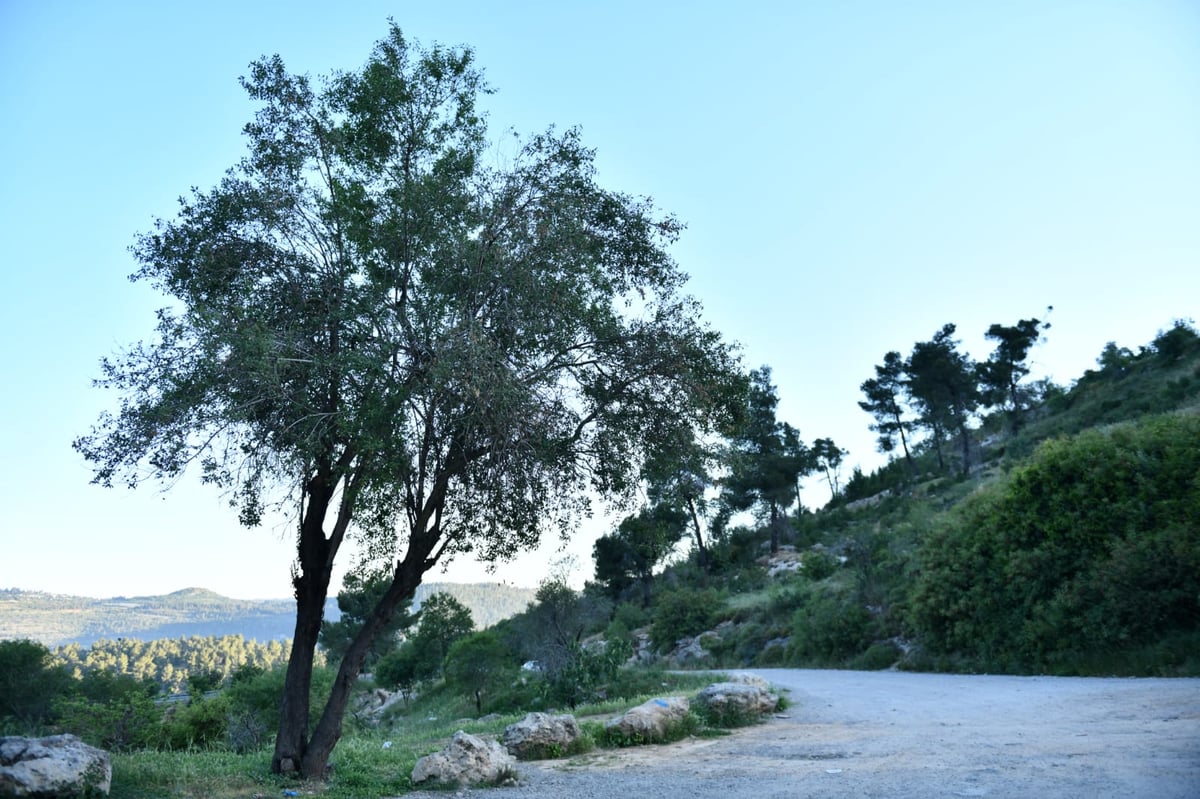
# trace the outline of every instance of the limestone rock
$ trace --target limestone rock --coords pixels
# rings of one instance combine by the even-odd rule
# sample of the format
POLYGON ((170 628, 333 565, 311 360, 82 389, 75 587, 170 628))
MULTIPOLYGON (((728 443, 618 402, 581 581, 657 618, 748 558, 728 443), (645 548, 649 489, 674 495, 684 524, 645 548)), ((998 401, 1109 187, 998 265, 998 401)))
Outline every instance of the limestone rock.
POLYGON ((414 785, 430 784, 452 786, 501 784, 516 778, 516 759, 494 740, 485 740, 460 730, 455 733, 449 745, 444 749, 421 758, 416 762, 411 778, 414 785))
POLYGON ((769 692, 771 686, 769 682, 760 676, 744 672, 730 673, 728 682, 737 683, 752 686, 757 686, 765 691, 769 692))
POLYGON ((711 636, 719 641, 721 637, 714 632, 710 631, 693 638, 686 638, 678 640, 676 648, 671 654, 671 660, 677 667, 702 666, 711 663, 712 653, 703 645, 702 640, 705 636, 711 636))
POLYGON ((642 742, 651 742, 665 740, 673 727, 684 723, 690 712, 690 703, 685 697, 669 697, 652 699, 629 710, 621 716, 608 722, 605 729, 619 731, 621 735, 633 741, 642 742))
POLYGON ((508 726, 502 735, 500 741, 509 752, 521 760, 537 759, 559 756, 569 751, 582 734, 574 716, 567 714, 555 716, 545 713, 531 712, 520 721, 508 726))
POLYGON ((102 794, 108 795, 111 785, 112 770, 108 753, 83 743, 77 736, 67 734, 34 739, 18 737, 0 737, 0 796, 52 798, 102 794))
POLYGON ((738 682, 723 682, 710 685, 701 691, 694 699, 700 713, 708 719, 709 723, 719 726, 741 726, 756 722, 761 716, 775 711, 779 703, 779 696, 772 693, 763 685, 738 682))

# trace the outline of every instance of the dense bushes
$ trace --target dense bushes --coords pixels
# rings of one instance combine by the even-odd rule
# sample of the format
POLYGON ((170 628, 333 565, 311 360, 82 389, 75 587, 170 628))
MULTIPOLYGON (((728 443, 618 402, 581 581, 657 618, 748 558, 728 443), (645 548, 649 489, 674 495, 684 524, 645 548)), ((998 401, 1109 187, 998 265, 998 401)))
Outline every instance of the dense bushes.
MULTIPOLYGON (((89 671, 73 679, 43 645, 28 641, 0 641, 0 734, 33 735, 61 732, 73 733, 89 743, 111 751, 217 749, 231 749, 239 752, 256 750, 267 744, 277 728, 284 681, 284 670, 245 666, 233 673, 226 688, 202 675, 195 675, 194 688, 202 688, 186 698, 162 696, 157 683, 106 670, 89 671)), ((313 671, 313 702, 325 702, 333 683, 334 670, 320 666, 313 671)))
POLYGON ((37 730, 51 719, 53 699, 69 690, 73 681, 64 667, 53 662, 51 654, 44 645, 30 640, 0 641, 0 733, 25 729, 37 730))
POLYGON ((970 667, 994 670, 1072 672, 1088 669, 1087 663, 1113 663, 1113 653, 1151 645, 1167 636, 1195 634, 1200 613, 1200 416, 1180 414, 1163 416, 1047 442, 1005 480, 969 499, 925 540, 918 554, 919 574, 911 593, 910 620, 931 656, 963 656, 970 667))
POLYGON ((680 589, 662 593, 658 598, 653 611, 653 621, 650 631, 650 638, 656 649, 661 652, 669 651, 679 639, 696 635, 710 628, 715 619, 717 610, 722 604, 716 591, 709 589, 701 590, 680 589))

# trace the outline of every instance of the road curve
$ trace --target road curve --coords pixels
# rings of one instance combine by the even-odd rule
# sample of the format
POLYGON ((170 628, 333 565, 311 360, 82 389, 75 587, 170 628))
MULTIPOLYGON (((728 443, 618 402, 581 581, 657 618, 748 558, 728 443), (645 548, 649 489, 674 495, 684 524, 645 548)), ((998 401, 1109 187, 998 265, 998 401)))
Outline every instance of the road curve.
POLYGON ((791 707, 767 723, 715 739, 696 739, 663 746, 601 751, 569 760, 521 764, 521 785, 494 793, 503 799, 534 797, 686 797, 690 799, 771 799, 775 797, 1009 797, 1197 799, 1200 795, 1200 679, 1065 678, 770 669, 749 671, 786 690, 791 707))

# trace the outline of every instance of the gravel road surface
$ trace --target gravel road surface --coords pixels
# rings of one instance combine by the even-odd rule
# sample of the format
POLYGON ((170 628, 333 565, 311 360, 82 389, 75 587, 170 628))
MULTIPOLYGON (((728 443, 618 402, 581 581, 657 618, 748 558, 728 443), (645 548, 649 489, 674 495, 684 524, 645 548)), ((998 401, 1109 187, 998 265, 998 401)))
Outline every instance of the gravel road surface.
MULTIPOLYGON (((1116 679, 945 675, 903 673, 767 669, 750 671, 786 690, 791 707, 766 723, 721 738, 688 740, 671 745, 600 751, 568 760, 521 764, 521 785, 486 791, 498 799, 624 797, 628 799, 681 796, 690 799, 772 799, 779 797, 1006 797, 1200 799, 1200 679, 1116 679)), ((456 793, 411 793, 410 797, 442 797, 456 793)), ((458 791, 458 795, 482 796, 483 790, 458 791)))

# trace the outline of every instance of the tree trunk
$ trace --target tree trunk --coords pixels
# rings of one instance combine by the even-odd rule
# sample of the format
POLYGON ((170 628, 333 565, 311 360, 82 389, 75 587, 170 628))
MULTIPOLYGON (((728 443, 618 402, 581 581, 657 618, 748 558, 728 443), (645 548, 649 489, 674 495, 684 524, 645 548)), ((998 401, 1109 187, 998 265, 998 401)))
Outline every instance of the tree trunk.
POLYGON ((315 653, 319 635, 330 576, 329 571, 325 569, 323 574, 303 574, 296 578, 297 619, 286 674, 280 714, 280 722, 272 764, 272 772, 285 773, 301 769, 307 748, 306 742, 310 708, 310 691, 315 653))
POLYGON ((326 480, 314 478, 306 488, 308 503, 301 521, 297 550, 299 566, 293 582, 297 608, 296 622, 286 675, 280 713, 280 724, 271 766, 274 773, 286 773, 301 769, 307 748, 307 733, 310 711, 310 693, 314 659, 332 570, 331 543, 325 536, 323 525, 333 494, 326 480))
POLYGON ((894 416, 897 427, 897 431, 899 434, 905 458, 911 477, 915 479, 917 472, 916 465, 908 447, 903 423, 900 418, 899 413, 894 416))
POLYGON ((775 554, 779 551, 780 539, 778 519, 778 511, 776 503, 772 501, 770 505, 770 553, 775 554))
POLYGON ((962 454, 962 474, 967 476, 970 472, 970 433, 964 422, 960 426, 960 439, 962 454))
POLYGON ((690 497, 687 502, 692 521, 695 541, 697 547, 699 564, 702 570, 707 572, 709 567, 709 562, 708 553, 704 543, 701 528, 695 503, 690 497))
POLYGON ((344 716, 353 689, 369 651, 379 634, 391 620, 400 603, 415 592, 421 582, 429 549, 421 547, 414 548, 410 540, 410 548, 403 561, 398 564, 392 583, 371 613, 350 645, 341 663, 328 700, 299 765, 302 775, 307 778, 318 778, 324 776, 329 758, 341 735, 344 716))

